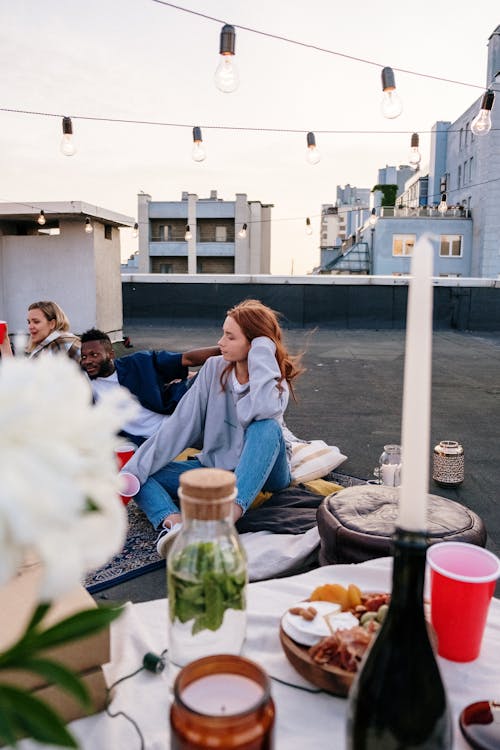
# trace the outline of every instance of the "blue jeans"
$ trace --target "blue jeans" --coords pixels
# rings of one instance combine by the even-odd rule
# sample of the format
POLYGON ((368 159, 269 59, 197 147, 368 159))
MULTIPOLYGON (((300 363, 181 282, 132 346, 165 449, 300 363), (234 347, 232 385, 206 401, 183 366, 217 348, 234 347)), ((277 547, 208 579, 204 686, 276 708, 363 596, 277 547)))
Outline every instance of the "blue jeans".
MULTIPOLYGON (((235 469, 237 493, 236 502, 245 512, 261 490, 274 491, 288 487, 291 481, 291 476, 286 454, 286 447, 281 428, 275 420, 267 419, 252 422, 245 431, 244 446, 238 463, 235 469)), ((203 466, 197 458, 184 461, 172 461, 149 477, 134 499, 154 527, 158 528, 166 517, 179 511, 178 489, 180 476, 183 472, 203 466)))

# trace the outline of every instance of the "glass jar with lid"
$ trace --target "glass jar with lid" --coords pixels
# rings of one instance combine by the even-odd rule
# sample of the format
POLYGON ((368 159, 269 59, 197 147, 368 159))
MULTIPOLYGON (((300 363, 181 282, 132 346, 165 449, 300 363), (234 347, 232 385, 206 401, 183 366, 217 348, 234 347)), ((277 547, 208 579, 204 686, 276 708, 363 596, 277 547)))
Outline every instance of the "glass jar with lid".
POLYGON ((167 577, 169 608, 169 652, 171 663, 181 667, 194 660, 215 654, 240 654, 246 632, 246 598, 247 572, 246 557, 233 522, 233 502, 236 496, 235 477, 232 472, 218 469, 200 468, 183 473, 180 478, 179 494, 183 523, 181 531, 173 543, 167 561, 167 577))

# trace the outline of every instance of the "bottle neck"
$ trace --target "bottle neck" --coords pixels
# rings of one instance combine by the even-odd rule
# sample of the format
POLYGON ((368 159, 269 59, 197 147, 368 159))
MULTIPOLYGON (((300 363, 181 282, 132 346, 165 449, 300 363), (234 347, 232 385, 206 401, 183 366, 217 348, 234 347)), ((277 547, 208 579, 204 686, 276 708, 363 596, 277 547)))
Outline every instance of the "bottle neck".
POLYGON ((391 600, 391 609, 399 618, 410 619, 419 618, 424 619, 423 597, 424 589, 427 542, 425 533, 405 530, 397 528, 393 537, 393 574, 391 600))

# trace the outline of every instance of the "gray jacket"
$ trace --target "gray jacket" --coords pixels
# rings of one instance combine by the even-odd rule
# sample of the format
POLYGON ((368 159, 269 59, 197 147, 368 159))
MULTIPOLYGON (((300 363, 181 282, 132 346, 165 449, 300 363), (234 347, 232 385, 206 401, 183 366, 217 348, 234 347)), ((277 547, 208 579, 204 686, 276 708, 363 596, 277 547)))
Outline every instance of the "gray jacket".
POLYGON ((220 375, 228 363, 220 356, 209 358, 200 370, 195 382, 180 402, 172 416, 163 423, 159 430, 140 447, 126 465, 124 470, 136 475, 142 486, 150 476, 170 462, 181 452, 203 438, 203 449, 197 456, 203 466, 234 470, 242 453, 245 429, 252 421, 273 418, 283 427, 283 414, 288 403, 289 391, 285 380, 281 381, 282 391, 277 388, 281 374, 275 355, 275 343, 267 337, 257 337, 251 343, 248 358, 249 381, 247 390, 239 394, 234 393, 230 376, 223 391, 220 382, 220 375))

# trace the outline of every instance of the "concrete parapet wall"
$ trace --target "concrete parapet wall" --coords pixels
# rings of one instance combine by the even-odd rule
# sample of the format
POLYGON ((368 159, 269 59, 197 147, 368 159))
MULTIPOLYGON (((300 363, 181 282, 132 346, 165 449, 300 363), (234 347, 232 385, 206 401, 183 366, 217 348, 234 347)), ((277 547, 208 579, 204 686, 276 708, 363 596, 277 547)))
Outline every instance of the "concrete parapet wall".
MULTIPOLYGON (((171 322, 182 321, 211 324, 222 322, 227 309, 245 298, 256 298, 282 313, 284 325, 290 327, 305 327, 317 325, 342 329, 401 329, 405 327, 408 284, 408 277, 327 276, 311 277, 247 276, 167 275, 131 274, 122 276, 124 319, 153 319, 171 322)), ((435 278, 434 283, 434 329, 500 331, 500 279, 435 278)))

